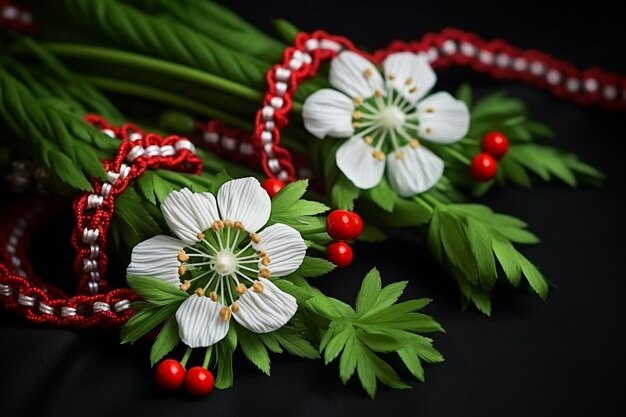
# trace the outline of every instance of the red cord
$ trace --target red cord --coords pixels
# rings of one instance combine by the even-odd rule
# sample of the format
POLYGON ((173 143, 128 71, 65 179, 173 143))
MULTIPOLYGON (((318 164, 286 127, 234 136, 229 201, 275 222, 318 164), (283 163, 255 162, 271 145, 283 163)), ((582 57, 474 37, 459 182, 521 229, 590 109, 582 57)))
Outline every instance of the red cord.
POLYGON ((36 276, 26 256, 29 242, 38 225, 49 217, 53 211, 32 200, 26 200, 14 207, 5 217, 7 226, 0 232, 0 259, 0 304, 23 315, 30 321, 68 327, 120 327, 133 314, 129 304, 139 298, 128 288, 109 290, 106 275, 108 263, 107 251, 107 234, 113 214, 115 198, 121 194, 129 184, 147 169, 165 169, 199 174, 203 166, 200 160, 194 153, 194 147, 187 139, 176 136, 161 137, 152 133, 146 134, 134 125, 126 124, 118 128, 110 125, 103 117, 88 114, 86 121, 113 137, 121 137, 119 148, 114 160, 102 162, 109 180, 92 179, 93 192, 82 193, 74 201, 76 225, 72 238, 72 244, 76 252, 74 267, 79 276, 78 295, 69 297, 59 289, 43 282, 36 276))

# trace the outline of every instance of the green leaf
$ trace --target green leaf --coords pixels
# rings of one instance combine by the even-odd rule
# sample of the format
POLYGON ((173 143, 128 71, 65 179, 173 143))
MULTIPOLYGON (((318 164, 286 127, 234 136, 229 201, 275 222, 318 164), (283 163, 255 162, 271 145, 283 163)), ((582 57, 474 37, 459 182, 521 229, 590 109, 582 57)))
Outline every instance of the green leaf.
POLYGON ((469 107, 467 108, 471 108, 472 104, 472 89, 470 84, 468 83, 463 83, 459 88, 457 91, 456 96, 457 99, 462 101, 469 107))
POLYGON ((161 306, 169 305, 173 303, 179 303, 187 299, 188 295, 187 293, 172 285, 157 278, 142 276, 127 276, 127 284, 141 297, 154 305, 161 306))
MULTIPOLYGON (((217 356, 217 377, 215 381, 215 387, 219 389, 225 389, 230 388, 233 384, 234 377, 233 370, 233 352, 234 350, 228 342, 225 340, 217 344, 216 354, 217 356)), ((231 329, 235 328, 231 325, 231 329)))
POLYGON ((160 332, 152 346, 150 356, 151 366, 153 366, 161 360, 161 359, 175 348, 179 341, 178 326, 175 318, 170 318, 160 332))
POLYGON ((381 291, 381 281, 380 274, 376 268, 372 268, 368 273, 363 280, 361 287, 356 300, 356 313, 360 316, 362 316, 375 306, 378 295, 381 291))
POLYGON ((341 174, 331 188, 331 199, 334 206, 340 209, 344 209, 350 211, 354 210, 354 201, 360 196, 360 191, 345 175, 341 174))
POLYGON ((544 301, 547 297, 549 287, 548 283, 544 277, 538 269, 529 261, 522 255, 518 253, 519 263, 523 273, 531 287, 544 301))
POLYGON ((272 214, 276 214, 284 212, 301 199, 305 193, 308 187, 308 180, 299 180, 286 185, 283 189, 276 194, 272 200, 272 214))
POLYGON ((305 256, 304 260, 298 269, 295 273, 303 277, 317 277, 325 275, 335 269, 335 265, 325 259, 314 257, 309 256, 305 256))
POLYGON ((138 313, 131 317, 121 330, 121 339, 122 343, 130 343, 134 342, 152 330, 164 321, 173 316, 175 312, 182 302, 174 303, 162 306, 157 306, 139 311, 138 313))
POLYGON ((222 170, 215 176, 212 182, 211 187, 208 191, 215 196, 217 196, 218 191, 221 186, 225 183, 232 180, 232 178, 225 172, 227 171, 222 170))
POLYGON ((366 191, 366 193, 371 199, 375 203, 384 210, 388 212, 392 212, 396 201, 398 197, 395 191, 391 189, 386 179, 384 177, 379 184, 375 187, 371 189, 366 191))
POLYGON ((249 331, 240 326, 237 326, 237 331, 239 344, 245 356, 265 374, 270 375, 270 360, 268 352, 265 346, 256 334, 249 331))

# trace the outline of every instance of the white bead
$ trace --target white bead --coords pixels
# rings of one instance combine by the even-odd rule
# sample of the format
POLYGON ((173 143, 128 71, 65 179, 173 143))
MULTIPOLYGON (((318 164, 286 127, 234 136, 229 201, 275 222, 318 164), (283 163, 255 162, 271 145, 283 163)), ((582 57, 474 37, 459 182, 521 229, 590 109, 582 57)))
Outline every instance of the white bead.
POLYGON ((261 138, 262 142, 267 143, 271 143, 272 141, 272 132, 267 131, 263 131, 261 134, 261 138))
POLYGON ((23 295, 25 294, 20 293, 18 297, 18 303, 24 306, 31 307, 33 307, 36 301, 35 298, 29 296, 23 295))
POLYGON ((95 194, 92 194, 88 196, 87 208, 90 209, 94 208, 99 207, 102 205, 103 201, 103 197, 95 194))
POLYGON ((213 144, 217 143, 219 140, 219 134, 215 132, 211 132, 205 131, 203 135, 203 138, 206 143, 213 144))
POLYGON ((531 63, 530 68, 530 72, 535 75, 541 75, 545 71, 545 67, 544 66, 541 62, 537 61, 535 61, 531 63))
POLYGON ((193 144, 189 140, 185 139, 180 139, 182 140, 177 141, 174 145, 175 150, 178 152, 182 150, 188 150, 192 152, 193 153, 195 153, 195 148, 193 144))
POLYGON ((106 182, 102 184, 101 193, 100 193, 103 198, 108 198, 112 187, 113 186, 109 183, 106 182))
POLYGON ((6 251, 10 254, 12 255, 15 254, 16 248, 14 245, 8 244, 6 246, 6 251))
POLYGON ((265 122, 265 126, 264 129, 267 131, 269 131, 274 129, 275 125, 274 121, 273 121, 270 120, 265 122))
POLYGON ((156 156, 161 154, 161 150, 160 146, 156 145, 151 145, 146 148, 146 154, 150 157, 156 156))
POLYGON ((604 87, 603 92, 605 98, 610 99, 615 99, 617 96, 617 88, 611 85, 608 85, 604 87))
POLYGON ((273 158, 268 160, 268 165, 271 171, 275 173, 278 173, 280 170, 280 165, 277 159, 273 159, 273 158))
POLYGON ((82 239, 84 243, 95 243, 99 235, 99 230, 97 229, 91 229, 85 228, 83 232, 83 234, 82 239))
POLYGON ((92 282, 96 282, 100 280, 99 272, 95 271, 91 271, 93 272, 90 272, 90 279, 92 282))
POLYGON ((75 308, 65 306, 61 308, 61 316, 64 317, 69 317, 77 315, 75 314, 77 313, 75 308))
POLYGON ((129 300, 122 300, 114 304, 113 309, 116 313, 119 313, 129 308, 131 303, 130 302, 129 300))
POLYGON ((284 104, 284 100, 280 97, 272 97, 270 101, 270 105, 276 109, 280 109, 283 105, 284 104))
POLYGON ((13 235, 9 237, 8 244, 15 246, 18 244, 18 240, 17 236, 13 235))
POLYGON ((108 303, 98 301, 93 303, 93 311, 94 313, 98 313, 103 312, 110 311, 110 307, 108 303))
POLYGON ((145 154, 144 148, 139 145, 134 146, 129 152, 126 157, 126 160, 130 162, 130 163, 134 162, 137 158, 145 154))
POLYGON ((137 132, 134 132, 129 135, 129 139, 132 141, 137 141, 142 139, 142 135, 141 134, 137 132))
POLYGON ((443 52, 449 55, 450 55, 454 54, 457 50, 456 43, 452 40, 447 40, 443 42, 442 47, 443 52))
POLYGON ((88 259, 84 259, 83 262, 83 271, 85 272, 89 272, 97 270, 97 264, 96 260, 88 259))
POLYGON ((264 151, 267 155, 268 157, 273 158, 274 156, 273 145, 272 143, 268 143, 264 145, 264 151))
POLYGON ((577 79, 573 78, 571 78, 567 80, 566 84, 566 88, 572 93, 578 91, 579 87, 580 87, 580 83, 577 79))
POLYGON ((502 53, 497 56, 496 61, 497 65, 502 68, 504 68, 508 67, 511 63, 511 58, 506 54, 502 53))
POLYGON ((482 50, 479 54, 479 60, 485 64, 489 64, 493 63, 493 55, 490 51, 482 50))
POLYGON ((274 108, 270 106, 265 106, 262 110, 262 115, 264 120, 270 120, 273 118, 274 112, 274 108))
POLYGON ((238 143, 237 140, 229 137, 223 136, 222 139, 222 146, 226 149, 231 151, 237 148, 238 143))
POLYGON ((119 179, 120 174, 112 171, 108 171, 107 174, 107 176, 109 180, 109 182, 114 183, 119 179))
POLYGON ((318 49, 320 45, 319 46, 319 41, 316 39, 310 39, 306 41, 305 46, 308 51, 312 51, 318 49))
POLYGON ((99 287, 98 283, 96 282, 89 282, 88 285, 88 289, 91 294, 95 294, 98 293, 99 287))
POLYGON ((160 148, 160 152, 163 157, 175 155, 176 151, 175 148, 171 145, 165 145, 160 148))
POLYGON ((11 259, 12 263, 15 267, 19 267, 21 266, 21 262, 20 258, 15 255, 13 255, 11 259))
POLYGON ((54 313, 54 308, 45 304, 41 303, 39 303, 39 311, 44 314, 51 315, 55 314, 54 313))
POLYGON ((284 182, 286 182, 288 180, 288 176, 285 170, 278 172, 278 179, 279 179, 284 182))
POLYGON ((112 138, 116 138, 115 132, 113 130, 109 129, 103 129, 102 132, 112 138))
POLYGON ((303 64, 301 60, 294 57, 294 58, 291 59, 289 63, 289 68, 294 71, 300 69, 302 65, 303 64))
POLYGON ((239 147, 239 151, 241 154, 248 155, 253 155, 254 153, 254 149, 252 145, 248 143, 241 143, 239 147))
POLYGON ((276 83, 276 91, 277 95, 281 96, 284 95, 288 88, 288 84, 284 82, 281 81, 276 83))
POLYGON ((8 285, 0 284, 0 295, 7 296, 7 297, 12 295, 13 289, 8 285))
POLYGON ((8 20, 12 20, 17 18, 19 14, 18 10, 16 7, 10 6, 5 6, 2 10, 3 17, 8 20))
POLYGON ((548 71, 546 76, 547 80, 550 84, 554 85, 558 84, 561 80, 562 78, 561 73, 553 69, 552 69, 548 71))
POLYGON ((438 50, 434 47, 430 47, 426 54, 427 56, 427 60, 432 63, 433 62, 438 58, 439 54, 438 50))
POLYGON ((585 89, 589 92, 595 92, 598 88, 598 81, 594 79, 590 78, 585 80, 584 85, 585 89))
POLYGON ((275 78, 279 81, 288 81, 291 74, 291 71, 287 69, 280 67, 275 70, 275 78))
POLYGON ((320 43, 320 48, 330 50, 335 52, 339 52, 342 48, 340 44, 334 41, 327 39, 322 39, 320 43))
POLYGON ((469 56, 475 56, 477 49, 475 46, 467 42, 462 42, 461 45, 461 51, 464 55, 469 56))
POLYGON ((89 257, 92 259, 98 258, 100 249, 99 246, 97 244, 91 244, 90 247, 90 253, 89 257))
POLYGON ((125 179, 130 172, 131 167, 125 164, 121 164, 119 174, 121 179, 125 179))

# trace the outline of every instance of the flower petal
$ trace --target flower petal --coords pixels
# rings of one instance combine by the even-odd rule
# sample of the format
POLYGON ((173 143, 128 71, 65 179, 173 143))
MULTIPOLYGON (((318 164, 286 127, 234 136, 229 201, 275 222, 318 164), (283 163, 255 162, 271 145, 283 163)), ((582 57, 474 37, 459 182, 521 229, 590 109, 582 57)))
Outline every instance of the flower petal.
POLYGON ((233 316, 237 322, 250 331, 257 333, 267 333, 278 329, 285 325, 295 313, 297 309, 297 303, 294 297, 284 292, 277 287, 270 281, 261 277, 258 281, 263 285, 263 292, 256 292, 252 289, 248 289, 243 295, 238 298, 236 302, 239 308, 237 312, 233 312, 233 316))
POLYGON ((270 265, 264 265, 259 260, 259 268, 267 267, 271 272, 271 277, 278 277, 287 275, 297 270, 303 262, 307 248, 302 237, 298 231, 292 227, 279 223, 268 227, 259 233, 260 242, 257 244, 252 244, 255 250, 265 252, 270 260, 270 265))
POLYGON ((242 221, 245 230, 251 233, 255 232, 265 225, 269 218, 271 210, 271 202, 267 191, 262 188, 258 180, 252 177, 248 177, 240 179, 229 181, 222 185, 218 191, 217 195, 218 205, 223 220, 242 221))
POLYGON ((437 78, 426 58, 423 54, 416 54, 408 52, 392 53, 384 60, 383 64, 384 72, 388 85, 391 86, 413 105, 420 99, 433 87, 436 82, 437 78))
POLYGON ((354 105, 352 100, 344 94, 332 89, 321 89, 314 93, 306 99, 303 107, 302 116, 305 128, 313 135, 321 139, 327 136, 341 138, 351 137, 354 131, 352 125, 352 114, 354 111, 354 105))
POLYGON ((175 316, 179 327, 179 337, 185 344, 192 348, 207 347, 216 343, 225 337, 229 328, 229 321, 223 320, 220 316, 220 310, 224 307, 221 303, 213 301, 209 298, 204 296, 198 296, 194 294, 187 298, 181 305, 176 312, 175 316))
POLYGON ((163 202, 161 206, 161 210, 167 223, 170 228, 181 240, 190 245, 197 243, 197 234, 202 232, 211 227, 212 223, 219 218, 215 199, 211 193, 192 193, 187 187, 179 191, 172 191, 163 202))
POLYGON ((443 174, 444 168, 444 164, 442 160, 428 149, 422 146, 414 147, 407 145, 399 149, 403 157, 398 159, 395 153, 388 155, 388 176, 391 187, 396 190, 399 195, 406 197, 411 196, 426 191, 436 184, 443 174))
POLYGON ((347 94, 352 98, 357 98, 366 99, 373 96, 376 90, 380 90, 385 95, 384 83, 381 74, 374 64, 356 53, 349 51, 344 51, 331 61, 329 76, 329 83, 337 89, 347 94))
POLYGON ((470 118, 469 111, 465 103, 452 97, 448 92, 439 92, 426 98, 418 104, 417 111, 419 123, 419 133, 420 137, 439 143, 446 144, 455 142, 464 137, 468 133, 470 118))
POLYGON ((140 243, 133 248, 131 258, 131 262, 127 268, 127 276, 149 276, 158 278, 173 285, 178 287, 180 283, 178 272, 178 268, 181 264, 177 256, 180 251, 187 245, 183 242, 173 237, 162 235, 158 235, 140 243))
POLYGON ((382 178, 385 166, 385 161, 377 159, 373 156, 375 149, 364 141, 360 136, 355 136, 347 141, 339 147, 336 153, 336 162, 338 167, 355 186, 362 189, 368 189, 377 185, 382 178))

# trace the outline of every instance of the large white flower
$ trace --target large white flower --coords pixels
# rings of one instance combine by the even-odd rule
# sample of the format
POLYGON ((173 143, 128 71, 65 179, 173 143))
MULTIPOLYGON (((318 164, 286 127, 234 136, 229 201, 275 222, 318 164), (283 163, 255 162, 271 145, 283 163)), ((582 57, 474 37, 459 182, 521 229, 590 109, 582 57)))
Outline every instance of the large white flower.
POLYGON ((299 268, 305 256, 306 246, 298 231, 284 224, 274 224, 259 231, 268 221, 272 205, 268 194, 254 177, 228 181, 218 190, 217 199, 210 193, 193 193, 186 188, 168 195, 161 207, 166 222, 179 239, 160 235, 140 243, 133 249, 131 262, 127 269, 127 275, 156 277, 192 294, 181 305, 176 313, 181 341, 193 348, 210 346, 226 336, 231 316, 244 327, 256 333, 268 333, 285 325, 298 309, 295 297, 281 291, 269 278, 287 275, 299 268))
POLYGON ((336 155, 337 166, 358 188, 367 189, 374 187, 381 181, 386 167, 390 184, 401 196, 409 196, 426 191, 434 185, 443 174, 444 164, 441 159, 421 144, 419 139, 440 144, 450 144, 464 137, 469 129, 469 113, 466 105, 444 91, 424 97, 436 82, 436 76, 424 55, 405 52, 391 54, 383 61, 384 79, 374 64, 354 52, 344 51, 331 62, 329 80, 332 86, 341 92, 331 89, 321 89, 310 96, 304 103, 303 112, 304 125, 310 133, 321 139, 326 136, 349 139, 338 148, 336 155))

